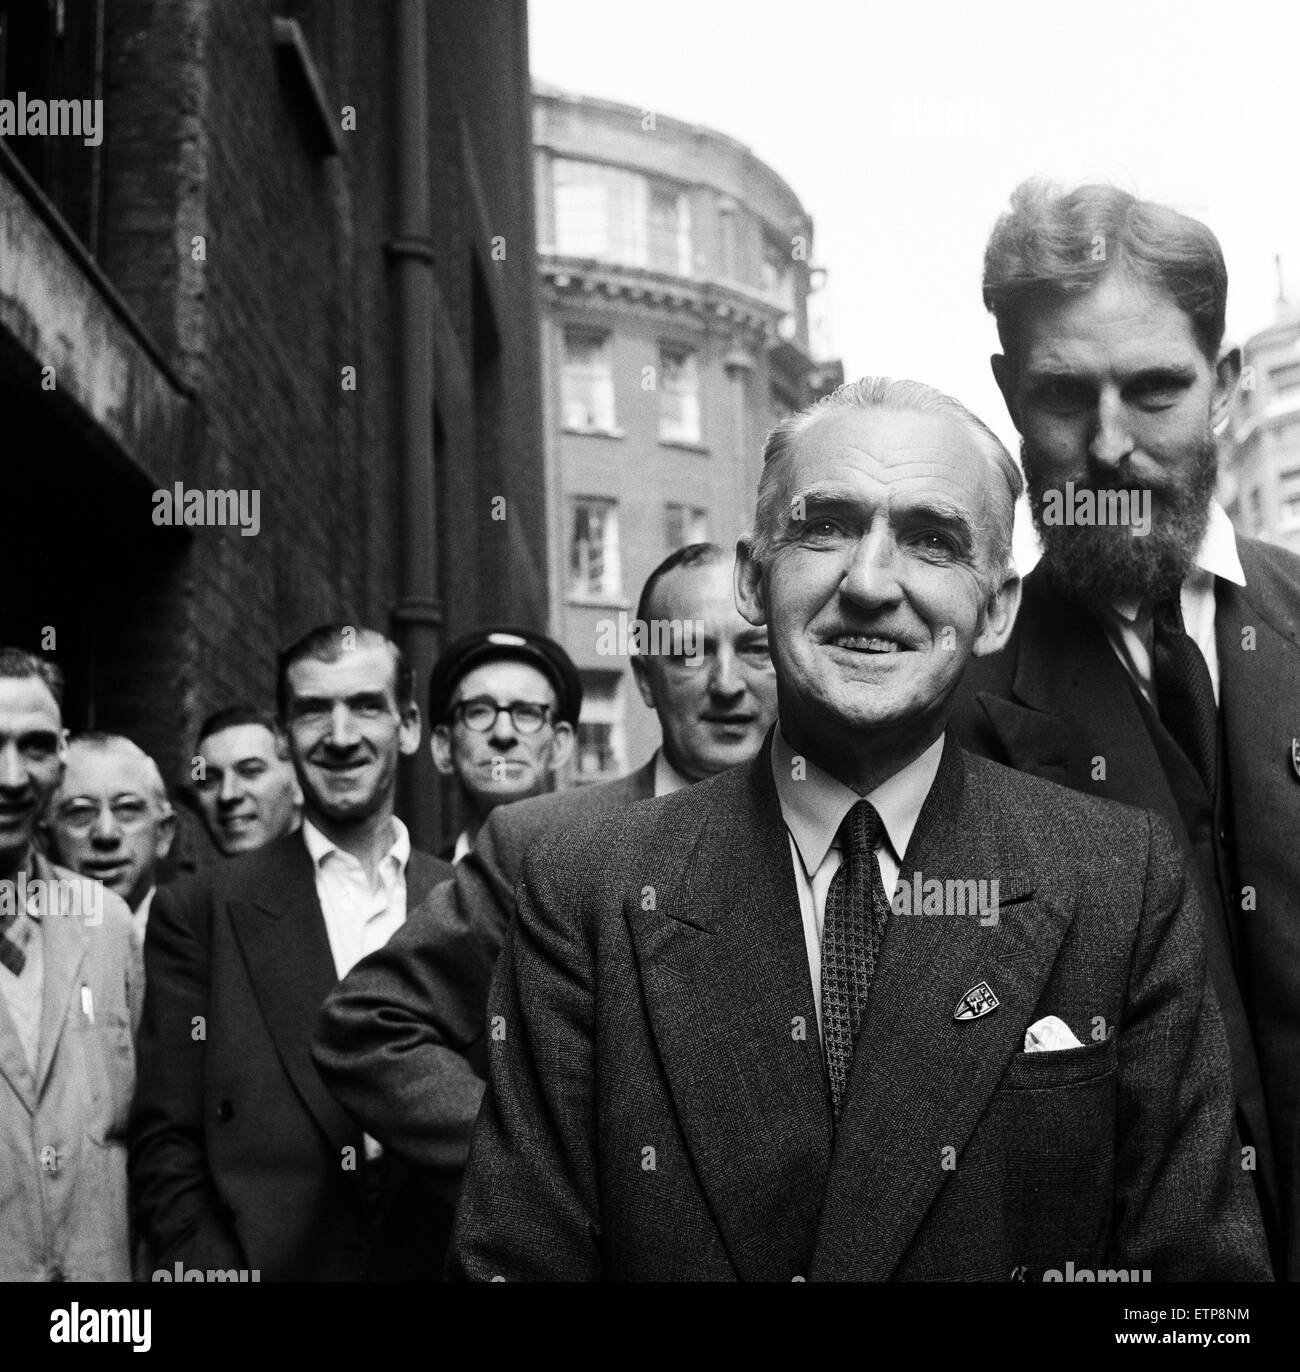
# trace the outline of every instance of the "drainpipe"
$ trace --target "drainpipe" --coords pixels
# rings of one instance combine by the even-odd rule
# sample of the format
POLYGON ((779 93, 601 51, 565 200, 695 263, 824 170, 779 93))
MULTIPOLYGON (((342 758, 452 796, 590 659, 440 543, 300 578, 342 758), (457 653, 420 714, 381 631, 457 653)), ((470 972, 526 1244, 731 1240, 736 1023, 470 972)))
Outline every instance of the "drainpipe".
MULTIPOLYGON (((397 600, 392 613, 392 632, 416 672, 417 699, 423 703, 430 671, 438 653, 442 615, 438 597, 434 454, 434 368, 433 333, 434 258, 431 237, 430 141, 427 0, 397 0, 393 8, 396 57, 396 223, 394 236, 387 244, 396 314, 396 352, 399 417, 398 452, 398 524, 399 558, 397 600)), ((436 834, 436 782, 427 747, 427 720, 419 754, 405 762, 399 775, 399 805, 418 847, 432 848, 436 834)))

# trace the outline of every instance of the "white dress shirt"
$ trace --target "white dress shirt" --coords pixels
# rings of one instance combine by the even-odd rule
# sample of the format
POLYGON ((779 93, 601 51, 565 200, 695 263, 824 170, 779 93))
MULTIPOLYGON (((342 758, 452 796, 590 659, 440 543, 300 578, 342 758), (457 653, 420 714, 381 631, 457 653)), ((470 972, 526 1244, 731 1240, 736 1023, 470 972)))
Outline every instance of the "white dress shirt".
MULTIPOLYGON (((799 899, 816 1014, 821 1030, 821 949, 827 896, 832 879, 841 862, 838 830, 848 812, 862 796, 789 747, 778 724, 771 747, 771 766, 788 837, 799 899)), ((944 744, 941 736, 921 755, 865 796, 880 815, 887 841, 875 852, 885 893, 892 900, 900 872, 901 859, 938 770, 944 744)))
POLYGON ((146 931, 148 917, 152 903, 158 889, 156 884, 148 889, 138 906, 131 914, 139 937, 142 941, 146 931))
POLYGON ((676 770, 666 757, 662 747, 656 753, 654 761, 653 795, 657 797, 671 794, 692 784, 676 770))
POLYGON ((302 825, 303 838, 314 865, 316 890, 325 922, 330 948, 338 977, 343 978, 363 956, 383 946, 406 918, 406 871, 411 848, 408 830, 396 815, 390 819, 394 840, 378 866, 378 885, 373 887, 360 860, 338 847, 305 818, 302 825))
MULTIPOLYGON (((1219 693, 1219 667, 1215 634, 1215 577, 1220 577, 1244 588, 1246 581, 1236 546, 1235 535, 1227 514, 1218 503, 1212 501, 1209 522, 1191 572, 1182 583, 1180 599, 1186 631, 1200 649, 1208 668, 1217 704, 1219 693)), ((1154 689, 1152 659, 1153 628, 1151 604, 1125 599, 1116 603, 1099 617, 1115 652, 1152 707, 1158 708, 1154 689)))

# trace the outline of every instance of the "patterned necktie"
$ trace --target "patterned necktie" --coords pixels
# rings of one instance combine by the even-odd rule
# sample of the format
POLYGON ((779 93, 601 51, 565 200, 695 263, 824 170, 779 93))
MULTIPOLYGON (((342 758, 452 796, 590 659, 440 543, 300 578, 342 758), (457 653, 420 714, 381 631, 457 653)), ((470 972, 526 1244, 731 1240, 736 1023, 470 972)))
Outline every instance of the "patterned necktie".
POLYGON ((883 824, 871 803, 861 799, 849 811, 839 829, 843 858, 832 879, 826 900, 821 963, 823 1036, 834 1120, 838 1121, 851 1067, 855 1040, 866 1004, 890 908, 874 852, 884 840, 883 824))
POLYGON ((1153 606, 1153 667, 1159 717, 1177 744, 1195 767, 1212 797, 1216 782, 1217 715, 1212 683, 1205 659, 1195 642, 1185 631, 1179 596, 1176 592, 1153 606))

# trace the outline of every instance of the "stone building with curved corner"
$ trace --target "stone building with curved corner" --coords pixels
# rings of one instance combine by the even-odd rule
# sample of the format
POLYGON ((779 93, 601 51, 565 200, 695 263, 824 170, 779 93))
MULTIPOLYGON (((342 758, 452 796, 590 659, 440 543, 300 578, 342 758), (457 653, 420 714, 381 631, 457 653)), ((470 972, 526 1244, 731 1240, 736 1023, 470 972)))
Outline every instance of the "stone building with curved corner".
POLYGON ((1242 533, 1300 552, 1300 308, 1280 299, 1273 324, 1251 336, 1243 348, 1243 373, 1237 408, 1222 452, 1221 495, 1235 526, 1242 533))
POLYGON ((550 559, 551 628, 581 668, 585 694, 574 778, 581 784, 618 775, 645 762, 658 742, 658 724, 637 696, 625 656, 602 655, 604 622, 634 616, 639 590, 650 571, 675 547, 707 538, 729 547, 751 520, 765 434, 775 420, 815 398, 843 378, 840 364, 825 360, 809 312, 826 274, 814 265, 812 221, 787 182, 742 144, 721 133, 636 107, 570 94, 534 83, 534 133, 550 559))

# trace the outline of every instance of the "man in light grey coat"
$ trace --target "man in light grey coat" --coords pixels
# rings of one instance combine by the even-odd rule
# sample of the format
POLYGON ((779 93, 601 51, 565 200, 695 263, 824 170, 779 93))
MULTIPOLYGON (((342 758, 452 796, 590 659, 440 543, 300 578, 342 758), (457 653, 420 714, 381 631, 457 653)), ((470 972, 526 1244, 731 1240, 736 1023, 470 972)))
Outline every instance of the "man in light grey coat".
POLYGON ((34 846, 35 827, 62 774, 67 743, 61 719, 61 677, 54 665, 14 648, 0 648, 0 1281, 127 1281, 132 1275, 128 1216, 125 1127, 135 1082, 134 1034, 141 1004, 142 972, 138 940, 127 904, 103 886, 50 863, 34 846))

